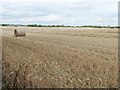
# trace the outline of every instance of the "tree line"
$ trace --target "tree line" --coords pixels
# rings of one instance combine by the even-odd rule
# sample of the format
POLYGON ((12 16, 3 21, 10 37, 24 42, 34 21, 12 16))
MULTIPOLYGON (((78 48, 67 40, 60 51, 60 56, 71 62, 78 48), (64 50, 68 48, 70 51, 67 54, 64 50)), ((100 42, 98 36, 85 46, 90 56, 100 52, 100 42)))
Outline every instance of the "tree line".
POLYGON ((32 24, 25 25, 19 24, 0 24, 0 26, 17 26, 15 27, 20 26, 34 27, 71 27, 75 28, 73 27, 84 28, 88 28, 86 27, 95 28, 120 28, 120 26, 94 26, 90 25, 78 26, 65 25, 61 24, 63 25, 46 25, 32 24))

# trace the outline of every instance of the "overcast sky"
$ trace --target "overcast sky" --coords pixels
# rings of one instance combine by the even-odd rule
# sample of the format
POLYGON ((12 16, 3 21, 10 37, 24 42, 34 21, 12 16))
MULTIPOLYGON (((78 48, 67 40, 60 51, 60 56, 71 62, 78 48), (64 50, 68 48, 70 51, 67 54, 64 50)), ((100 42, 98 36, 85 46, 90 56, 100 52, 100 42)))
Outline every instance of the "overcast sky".
POLYGON ((3 0, 1 1, 0 10, 1 23, 5 23, 18 24, 42 24, 49 25, 55 24, 74 25, 117 25, 118 23, 118 1, 120 0, 3 0))

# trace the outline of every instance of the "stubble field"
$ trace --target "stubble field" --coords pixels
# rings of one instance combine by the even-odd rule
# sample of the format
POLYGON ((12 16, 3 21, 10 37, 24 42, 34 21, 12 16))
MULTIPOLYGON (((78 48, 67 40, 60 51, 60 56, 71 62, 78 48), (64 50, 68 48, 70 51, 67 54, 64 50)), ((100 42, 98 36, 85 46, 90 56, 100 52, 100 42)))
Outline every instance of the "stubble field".
POLYGON ((116 29, 102 29, 80 28, 53 28, 43 27, 39 28, 25 27, 1 27, 3 32, 2 41, 2 63, 3 83, 3 87, 7 87, 30 88, 63 88, 61 87, 68 88, 73 88, 71 87, 78 88, 97 88, 106 87, 104 88, 113 87, 117 87, 118 81, 118 30, 116 29), (18 29, 25 30, 28 36, 24 37, 14 37, 13 33, 14 29, 18 29))

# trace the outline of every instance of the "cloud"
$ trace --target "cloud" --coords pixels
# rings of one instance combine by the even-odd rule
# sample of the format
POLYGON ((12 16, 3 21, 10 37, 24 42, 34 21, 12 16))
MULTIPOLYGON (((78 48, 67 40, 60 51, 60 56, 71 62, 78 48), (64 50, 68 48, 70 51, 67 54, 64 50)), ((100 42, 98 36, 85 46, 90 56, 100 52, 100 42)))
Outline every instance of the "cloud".
POLYGON ((95 0, 91 1, 87 0, 50 0, 14 0, 2 0, 2 4, 0 7, 0 16, 2 17, 1 21, 3 22, 1 23, 16 23, 27 24, 31 23, 46 24, 56 24, 75 25, 88 25, 86 24, 95 25, 99 25, 103 23, 103 21, 105 25, 117 25, 117 12, 118 14, 117 7, 118 0, 105 0, 107 1, 101 0, 95 0))

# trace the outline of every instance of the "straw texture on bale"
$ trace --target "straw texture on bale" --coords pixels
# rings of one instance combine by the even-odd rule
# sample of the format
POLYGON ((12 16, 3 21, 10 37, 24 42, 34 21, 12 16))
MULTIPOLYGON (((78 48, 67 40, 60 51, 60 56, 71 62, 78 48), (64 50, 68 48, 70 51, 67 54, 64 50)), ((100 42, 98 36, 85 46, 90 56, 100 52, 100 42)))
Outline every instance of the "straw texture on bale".
POLYGON ((14 32, 15 37, 22 36, 26 36, 26 32, 23 30, 19 30, 15 29, 14 32))

